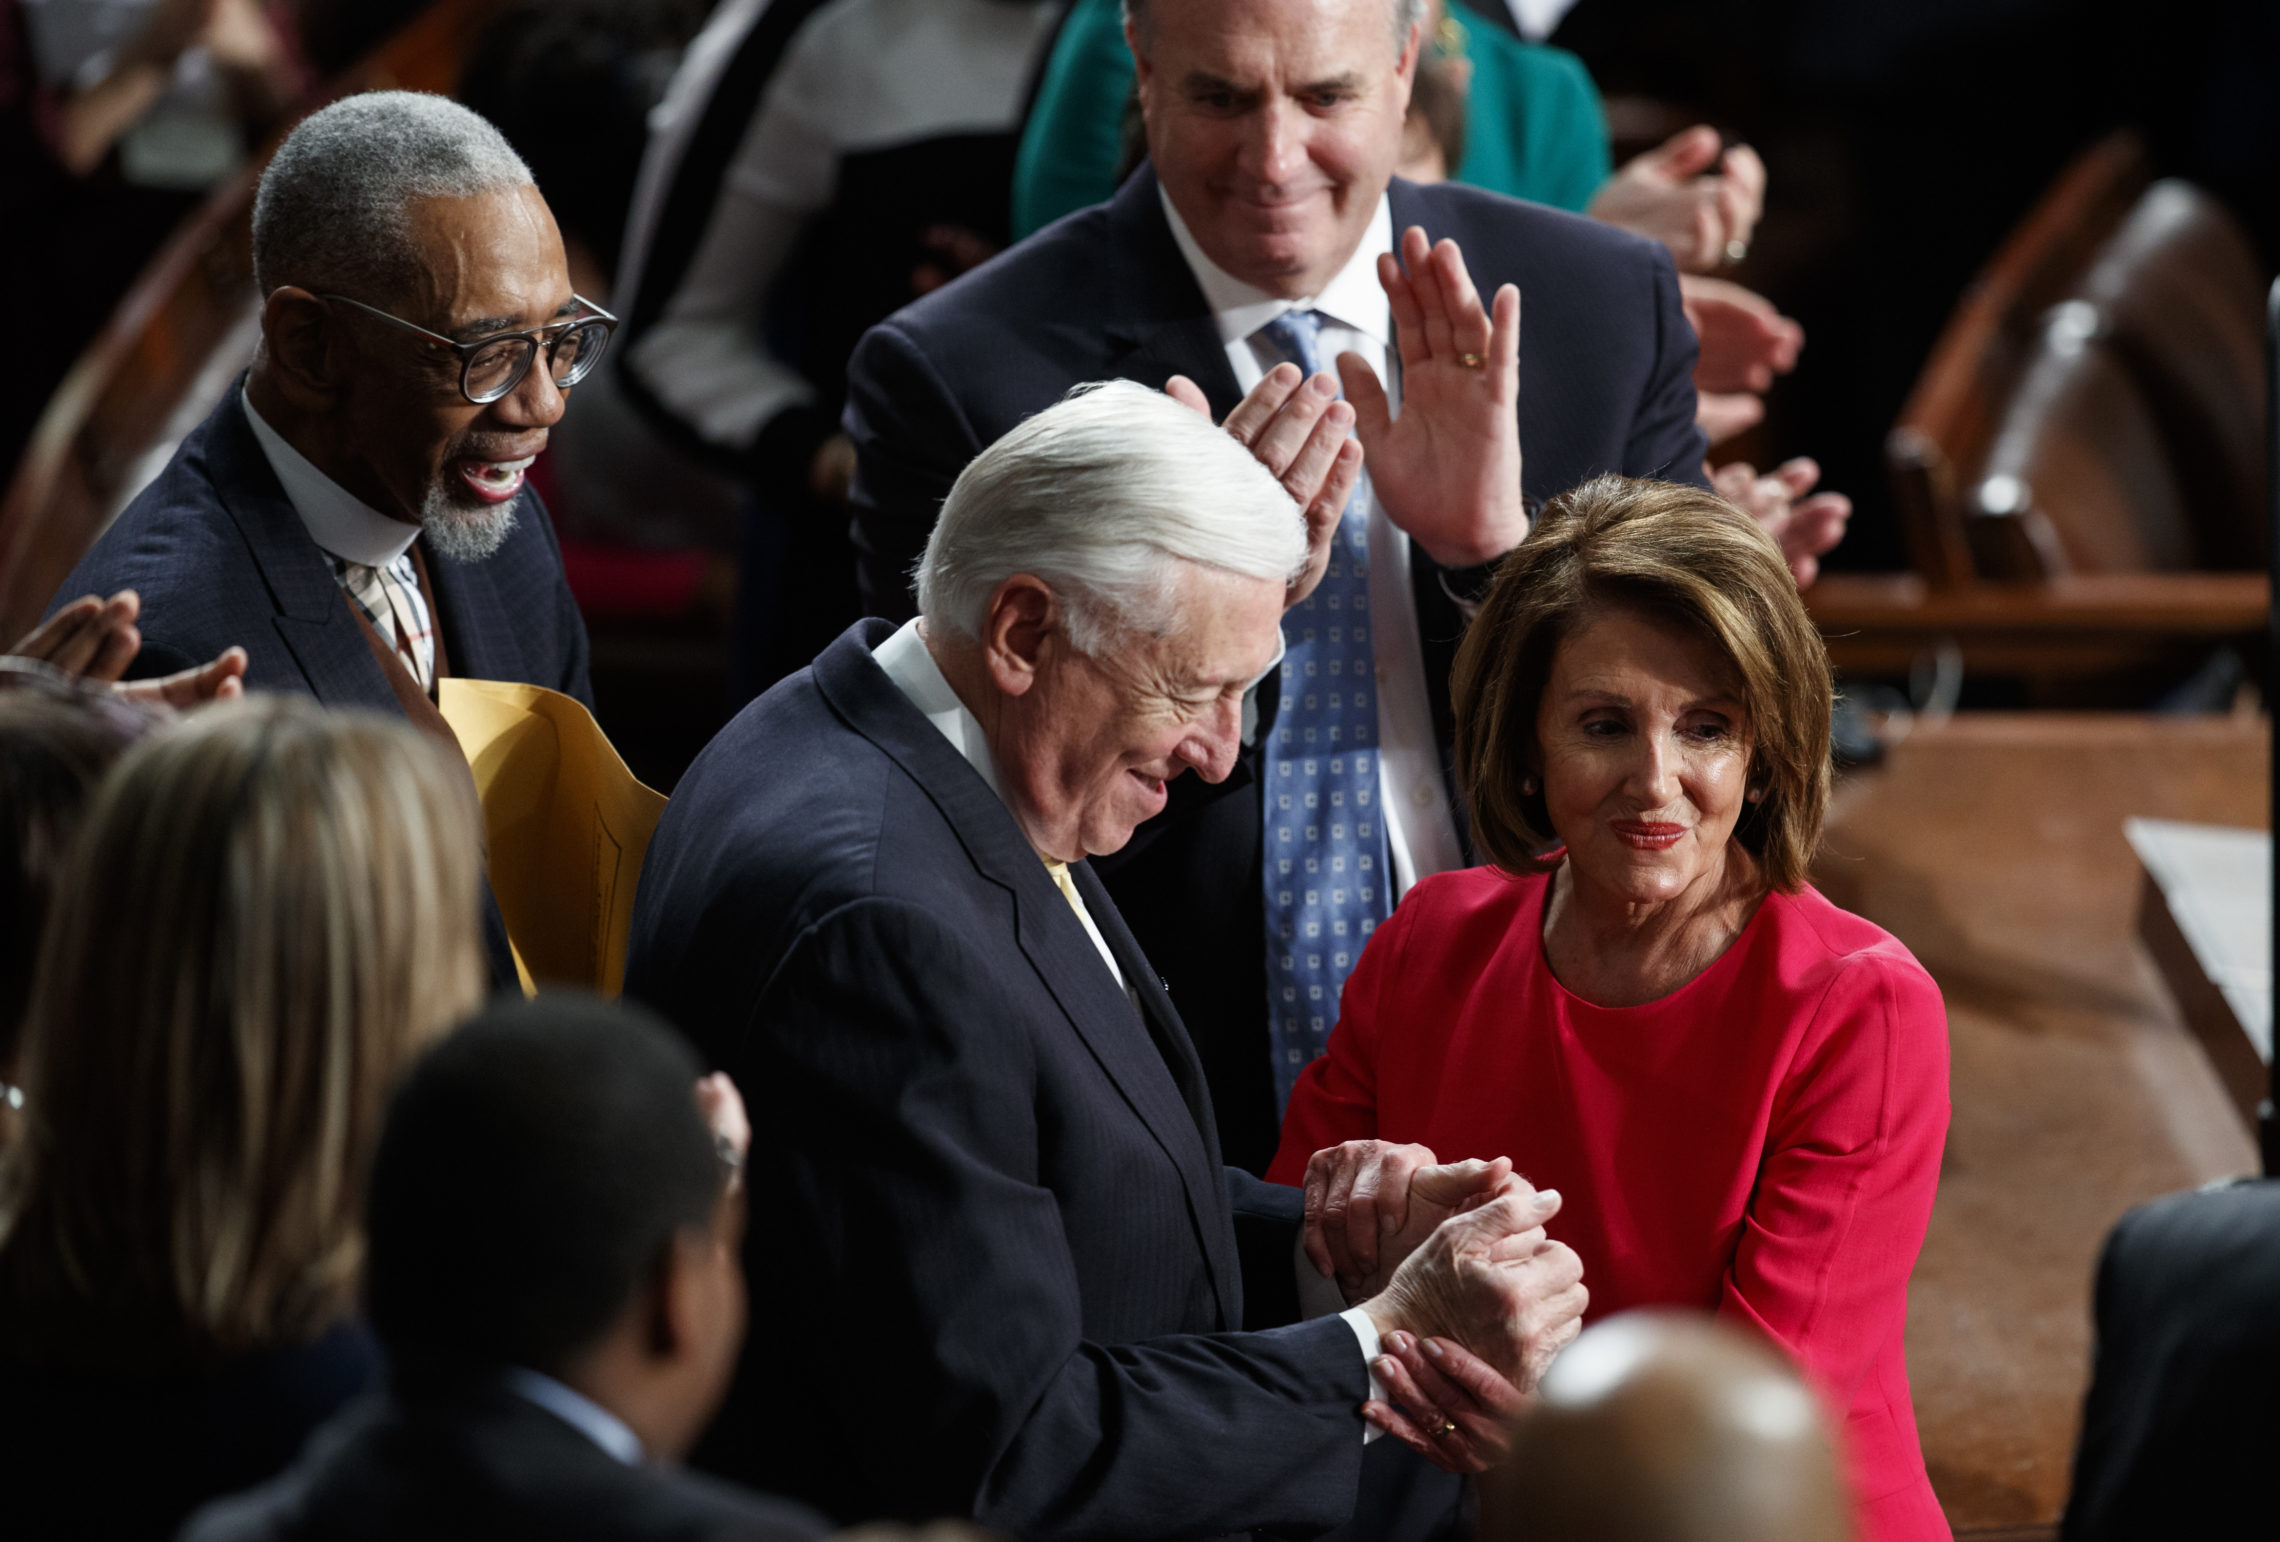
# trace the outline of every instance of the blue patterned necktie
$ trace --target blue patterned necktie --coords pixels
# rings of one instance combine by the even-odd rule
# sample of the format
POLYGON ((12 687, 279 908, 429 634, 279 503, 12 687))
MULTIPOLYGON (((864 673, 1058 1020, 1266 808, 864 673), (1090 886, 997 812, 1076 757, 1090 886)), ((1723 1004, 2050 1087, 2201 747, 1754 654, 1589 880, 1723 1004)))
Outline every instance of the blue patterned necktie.
MULTIPOLYGON (((1338 1016, 1340 991, 1365 941, 1390 908, 1389 850, 1380 806, 1374 660, 1369 633, 1365 478, 1345 508, 1325 576, 1312 595, 1285 614, 1278 718, 1265 758, 1263 882, 1267 930, 1270 1039, 1278 1112, 1285 1107, 1298 1074, 1322 1051, 1338 1016)), ((1319 312, 1290 310, 1260 329, 1260 334, 1310 377, 1321 371, 1319 312)))

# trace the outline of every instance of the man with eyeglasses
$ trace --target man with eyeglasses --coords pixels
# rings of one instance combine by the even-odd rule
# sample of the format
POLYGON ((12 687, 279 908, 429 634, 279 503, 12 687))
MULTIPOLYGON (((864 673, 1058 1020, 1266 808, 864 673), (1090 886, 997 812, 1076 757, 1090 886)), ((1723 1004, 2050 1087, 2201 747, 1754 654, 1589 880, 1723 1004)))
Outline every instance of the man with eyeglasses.
POLYGON ((141 646, 128 675, 163 675, 242 645, 247 688, 304 691, 333 706, 400 710, 418 725, 449 735, 433 701, 444 674, 545 685, 590 702, 587 640, 544 509, 524 479, 564 408, 565 393, 600 358, 616 319, 572 292, 557 226, 524 164, 490 123, 442 97, 388 91, 347 98, 301 122, 264 172, 254 211, 254 277, 263 297, 261 344, 251 369, 94 546, 58 595, 139 593, 141 646))

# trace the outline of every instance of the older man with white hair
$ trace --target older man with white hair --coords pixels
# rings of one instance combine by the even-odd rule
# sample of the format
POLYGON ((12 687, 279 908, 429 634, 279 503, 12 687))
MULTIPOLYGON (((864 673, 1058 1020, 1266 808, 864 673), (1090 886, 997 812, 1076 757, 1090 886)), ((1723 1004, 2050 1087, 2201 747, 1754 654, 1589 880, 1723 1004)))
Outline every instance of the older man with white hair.
MULTIPOLYGON (((689 770, 654 837, 640 887, 627 985, 689 1030, 752 1100, 754 1217, 747 1248, 755 1328, 728 1407, 698 1459, 849 1519, 964 1514, 1023 1539, 1204 1538, 1268 1529, 1316 1534, 1348 1519, 1370 1430, 1391 1420, 1373 1388, 1406 1384, 1379 1355, 1466 1349, 1524 1388, 1575 1330, 1584 1299, 1575 1257, 1541 1230, 1558 1205, 1492 1161, 1423 1169, 1414 1176, 1391 1285, 1361 1305, 1297 1323, 1299 1197, 1223 1166, 1206 1081, 1179 1015, 1086 859, 1121 847, 1184 770, 1217 781, 1233 766, 1253 683, 1279 658, 1281 613, 1314 589, 1359 468, 1347 409, 1281 369, 1266 378, 1220 429, 1169 397, 1125 381, 1078 392, 1006 433, 957 478, 923 555, 918 620, 865 622, 743 712, 689 770)), ((1453 1468, 1486 1460, 1451 1443, 1453 1468)))
POLYGON ((560 234, 527 168, 492 124, 440 96, 383 91, 351 97, 313 114, 293 130, 264 173, 255 202, 252 249, 263 336, 253 365, 67 578, 60 595, 139 593, 140 648, 129 677, 164 675, 243 646, 247 688, 300 691, 329 704, 402 712, 420 726, 448 735, 432 699, 443 674, 537 683, 589 700, 587 639, 546 516, 523 479, 573 385, 597 362, 614 321, 571 291, 560 234))

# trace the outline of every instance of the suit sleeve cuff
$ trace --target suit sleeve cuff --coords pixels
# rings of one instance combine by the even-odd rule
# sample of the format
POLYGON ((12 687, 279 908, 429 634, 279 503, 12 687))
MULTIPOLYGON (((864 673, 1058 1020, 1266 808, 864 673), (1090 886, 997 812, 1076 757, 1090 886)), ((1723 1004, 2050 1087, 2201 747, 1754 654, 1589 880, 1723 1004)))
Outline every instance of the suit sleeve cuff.
MULTIPOLYGON (((1389 1401, 1387 1391, 1373 1367, 1381 1352, 1380 1334, 1374 1321, 1363 1308, 1355 1307, 1339 1314, 1352 1330, 1358 1340, 1368 1373, 1370 1399, 1382 1402, 1389 1401)), ((1384 1432, 1373 1425, 1365 1424, 1363 1438, 1365 1446, 1377 1440, 1384 1432)))

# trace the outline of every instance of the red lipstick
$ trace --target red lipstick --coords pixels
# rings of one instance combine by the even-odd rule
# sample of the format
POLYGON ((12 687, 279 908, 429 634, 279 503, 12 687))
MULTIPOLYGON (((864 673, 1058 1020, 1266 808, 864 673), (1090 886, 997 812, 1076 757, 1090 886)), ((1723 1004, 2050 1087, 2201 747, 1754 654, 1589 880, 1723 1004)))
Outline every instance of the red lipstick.
POLYGON ((1610 822, 1610 830, 1625 844, 1640 851, 1665 851, 1676 845, 1686 832, 1686 827, 1675 823, 1652 821, 1619 820, 1610 822))

